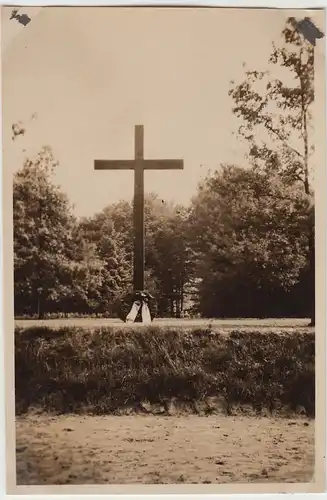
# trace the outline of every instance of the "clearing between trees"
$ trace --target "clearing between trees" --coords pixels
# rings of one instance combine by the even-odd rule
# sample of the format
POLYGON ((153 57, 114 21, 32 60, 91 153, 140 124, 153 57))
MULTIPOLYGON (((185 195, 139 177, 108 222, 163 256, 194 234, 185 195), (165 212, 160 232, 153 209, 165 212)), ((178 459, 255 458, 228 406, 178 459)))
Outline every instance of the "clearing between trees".
MULTIPOLYGON (((254 318, 241 318, 219 319, 195 318, 189 319, 183 318, 179 319, 175 318, 155 318, 152 325, 169 326, 181 326, 185 328, 199 326, 212 328, 221 327, 231 328, 235 327, 242 328, 252 327, 261 328, 307 328, 310 322, 310 318, 264 318, 260 319, 254 318)), ((127 324, 116 318, 73 317, 59 318, 39 320, 37 319, 15 319, 15 326, 21 328, 27 328, 37 326, 45 326, 53 328, 59 328, 65 326, 69 326, 84 327, 88 328, 92 327, 111 326, 122 327, 126 326, 130 327, 131 323, 127 324)))

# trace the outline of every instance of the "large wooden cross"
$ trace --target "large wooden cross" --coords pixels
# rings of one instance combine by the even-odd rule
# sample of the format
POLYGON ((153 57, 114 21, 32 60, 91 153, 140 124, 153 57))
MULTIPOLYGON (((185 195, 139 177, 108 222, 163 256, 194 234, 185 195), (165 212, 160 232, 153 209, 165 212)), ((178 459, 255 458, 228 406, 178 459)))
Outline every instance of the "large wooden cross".
POLYGON ((144 262, 145 258, 144 249, 144 170, 183 169, 183 160, 150 160, 144 159, 144 129, 143 125, 135 125, 135 151, 134 160, 95 160, 94 166, 95 170, 134 170, 134 201, 133 214, 134 236, 134 260, 133 264, 134 271, 133 280, 134 292, 140 291, 144 291, 144 262))

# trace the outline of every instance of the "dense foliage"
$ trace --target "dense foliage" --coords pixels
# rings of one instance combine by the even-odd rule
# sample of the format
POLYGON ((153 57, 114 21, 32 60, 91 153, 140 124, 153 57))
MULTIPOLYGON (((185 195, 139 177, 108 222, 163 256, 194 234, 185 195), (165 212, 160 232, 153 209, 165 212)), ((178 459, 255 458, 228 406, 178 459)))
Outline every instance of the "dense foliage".
MULTIPOLYGON (((147 196, 145 203, 146 288, 156 299, 156 308, 158 316, 180 316, 184 314, 199 314, 212 317, 310 316, 314 322, 314 203, 310 181, 313 144, 311 140, 311 107, 313 100, 313 48, 297 33, 293 20, 289 19, 283 32, 284 44, 274 48, 270 58, 271 72, 246 71, 244 82, 232 83, 230 95, 234 104, 233 111, 241 120, 239 134, 248 144, 250 167, 244 168, 234 165, 223 165, 200 184, 192 201, 185 207, 166 203, 153 194, 147 196), (276 68, 283 69, 284 80, 277 78, 276 68)), ((132 205, 125 201, 109 205, 92 217, 79 219, 74 216, 66 196, 54 183, 52 175, 57 166, 50 148, 44 148, 36 158, 28 159, 14 177, 14 226, 15 314, 42 317, 47 314, 90 314, 110 316, 119 315, 119 305, 131 291, 133 235, 132 228, 132 205)))
POLYGON ((301 315, 301 308, 296 308, 296 302, 303 307, 303 314, 308 313, 309 307, 304 305, 310 302, 305 281, 302 277, 308 265, 308 244, 305 232, 310 214, 310 204, 297 184, 288 185, 277 176, 227 165, 202 184, 194 201, 190 218, 196 258, 198 275, 201 279, 199 290, 200 310, 206 316, 266 316, 301 315))
POLYGON ((241 120, 239 136, 247 142, 249 147, 249 157, 254 169, 277 175, 286 183, 300 184, 311 208, 311 217, 308 218, 304 234, 307 240, 308 250, 308 261, 306 273, 306 284, 310 298, 310 312, 312 325, 315 321, 314 302, 315 284, 315 243, 313 219, 314 203, 311 181, 313 174, 312 156, 314 151, 312 109, 314 98, 314 47, 297 29, 296 19, 290 17, 282 33, 283 43, 278 47, 274 45, 269 61, 271 65, 271 71, 247 70, 244 82, 236 84, 232 82, 230 93, 234 103, 233 111, 241 120))
MULTIPOLYGON (((165 204, 153 195, 146 199, 146 286, 157 299, 157 315, 162 316, 178 316, 191 308, 204 316, 219 317, 307 316, 310 312, 310 290, 308 286, 309 248, 305 230, 310 220, 313 225, 310 203, 298 184, 285 183, 279 176, 233 166, 224 166, 203 182, 188 209, 165 204)), ((14 191, 15 315, 42 315, 49 313, 99 314, 108 316, 119 315, 117 305, 130 291, 132 276, 132 207, 126 202, 109 206, 92 218, 79 220, 74 218, 66 198, 52 182, 43 164, 28 162, 15 177, 14 191)))
POLYGON ((64 328, 58 331, 40 327, 15 331, 15 377, 16 411, 20 413, 36 406, 46 411, 67 412, 109 413, 131 409, 148 409, 162 407, 160 411, 169 413, 171 405, 185 404, 193 411, 223 411, 230 415, 238 406, 248 405, 254 411, 280 412, 285 415, 291 412, 299 412, 313 417, 315 410, 315 344, 313 332, 297 331, 269 332, 247 331, 219 332, 204 328, 194 329, 181 329, 161 327, 139 328, 106 328, 90 330, 77 328, 64 328))

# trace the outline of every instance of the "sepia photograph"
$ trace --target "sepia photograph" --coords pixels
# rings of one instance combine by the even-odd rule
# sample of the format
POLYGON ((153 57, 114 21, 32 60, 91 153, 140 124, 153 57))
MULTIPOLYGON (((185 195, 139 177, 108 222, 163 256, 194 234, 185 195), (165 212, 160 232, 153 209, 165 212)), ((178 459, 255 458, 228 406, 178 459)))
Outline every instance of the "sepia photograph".
POLYGON ((184 7, 9 7, 2 7, 2 68, 5 354, 7 449, 7 481, 12 492, 59 492, 56 487, 75 487, 67 491, 83 493, 83 487, 129 487, 132 493, 153 485, 152 491, 208 492, 324 491, 325 477, 325 273, 324 206, 326 173, 325 150, 325 13, 323 9, 184 7))

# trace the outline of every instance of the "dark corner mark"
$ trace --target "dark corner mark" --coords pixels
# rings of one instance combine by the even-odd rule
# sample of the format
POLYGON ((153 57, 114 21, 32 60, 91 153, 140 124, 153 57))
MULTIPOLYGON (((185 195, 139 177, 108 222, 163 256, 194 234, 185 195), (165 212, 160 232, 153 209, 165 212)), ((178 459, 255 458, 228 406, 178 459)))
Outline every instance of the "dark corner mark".
POLYGON ((308 41, 314 46, 316 45, 316 40, 324 37, 324 33, 316 27, 314 23, 312 22, 310 18, 306 17, 304 19, 296 23, 297 28, 302 34, 306 39, 308 41))
POLYGON ((19 135, 24 135, 25 133, 25 129, 21 122, 17 122, 19 123, 14 123, 12 126, 12 138, 13 142, 19 135))
POLYGON ((18 22, 24 26, 27 26, 31 20, 31 18, 25 14, 18 14, 18 9, 13 9, 15 10, 12 10, 10 19, 16 19, 18 22))

